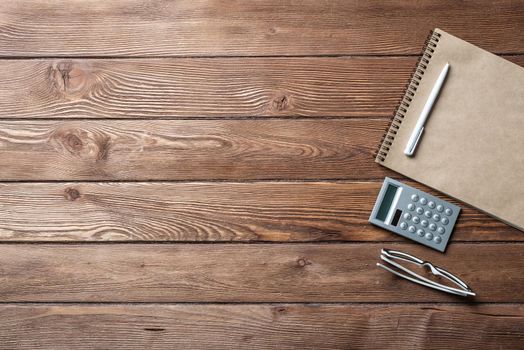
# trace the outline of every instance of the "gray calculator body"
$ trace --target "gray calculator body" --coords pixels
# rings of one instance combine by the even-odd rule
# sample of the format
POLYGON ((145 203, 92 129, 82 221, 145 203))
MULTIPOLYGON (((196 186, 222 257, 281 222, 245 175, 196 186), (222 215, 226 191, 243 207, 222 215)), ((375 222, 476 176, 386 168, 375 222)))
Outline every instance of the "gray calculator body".
POLYGON ((447 244, 460 211, 460 207, 390 178, 386 177, 382 186, 368 222, 442 252, 444 252, 447 244))

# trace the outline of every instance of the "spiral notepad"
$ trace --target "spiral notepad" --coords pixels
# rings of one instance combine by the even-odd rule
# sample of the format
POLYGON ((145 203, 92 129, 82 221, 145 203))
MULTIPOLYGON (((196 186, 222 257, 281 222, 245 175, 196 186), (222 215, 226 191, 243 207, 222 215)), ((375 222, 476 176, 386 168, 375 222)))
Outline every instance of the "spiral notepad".
POLYGON ((469 204, 524 231, 524 68, 490 53, 451 35, 439 29, 435 29, 428 38, 421 57, 418 62, 401 101, 377 151, 376 162, 469 204), (405 156, 403 151, 423 107, 438 76, 447 61, 451 66, 445 83, 425 125, 424 132, 413 157, 405 156))

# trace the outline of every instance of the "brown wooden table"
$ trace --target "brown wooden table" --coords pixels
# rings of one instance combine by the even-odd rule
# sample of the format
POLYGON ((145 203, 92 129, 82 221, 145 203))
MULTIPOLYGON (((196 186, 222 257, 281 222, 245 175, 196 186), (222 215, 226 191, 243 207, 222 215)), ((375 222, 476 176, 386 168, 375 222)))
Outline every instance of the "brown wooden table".
POLYGON ((132 1, 45 1, 3 0, 0 7, 0 349, 234 349, 343 349, 488 349, 522 349, 524 339, 524 234, 462 204, 463 211, 446 254, 441 254, 370 225, 367 220, 384 175, 414 183, 374 163, 373 153, 409 78, 428 32, 436 26, 524 66, 524 1, 390 1, 132 1), (468 301, 405 282, 375 267, 382 247, 397 248, 428 259, 457 273, 478 292, 478 297, 468 301))

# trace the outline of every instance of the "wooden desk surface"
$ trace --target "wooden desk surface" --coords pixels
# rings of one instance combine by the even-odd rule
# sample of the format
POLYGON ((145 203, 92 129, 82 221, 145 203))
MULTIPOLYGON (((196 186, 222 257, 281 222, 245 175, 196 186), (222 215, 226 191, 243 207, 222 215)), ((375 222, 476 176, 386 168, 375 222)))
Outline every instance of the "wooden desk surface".
POLYGON ((524 1, 387 1, 210 1, 198 0, 158 1, 45 1, 2 0, 0 15, 0 349, 237 349, 379 349, 454 349, 521 348, 524 341, 524 234, 465 205, 446 254, 441 254, 367 224, 367 219, 384 176, 406 179, 374 163, 373 153, 409 78, 430 28, 439 27, 524 67, 524 1), (464 278, 479 294, 473 301, 451 296, 399 280, 374 266, 382 247, 396 248, 427 258, 464 278))

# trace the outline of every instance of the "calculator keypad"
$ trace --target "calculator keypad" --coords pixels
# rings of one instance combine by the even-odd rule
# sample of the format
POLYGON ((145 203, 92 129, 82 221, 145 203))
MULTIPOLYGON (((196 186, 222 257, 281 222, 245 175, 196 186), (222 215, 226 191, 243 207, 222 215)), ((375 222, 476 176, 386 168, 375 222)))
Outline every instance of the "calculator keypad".
POLYGON ((404 219, 408 220, 412 218, 412 222, 415 224, 419 224, 423 227, 429 229, 429 231, 425 231, 424 229, 416 227, 412 225, 410 226, 405 222, 401 222, 401 229, 406 229, 412 233, 416 233, 419 237, 423 237, 429 241, 433 240, 436 244, 440 244, 442 241, 441 235, 446 234, 446 230, 443 226, 449 224, 449 219, 446 217, 442 217, 438 212, 445 214, 450 217, 453 213, 452 209, 445 207, 441 204, 437 204, 431 200, 428 201, 425 197, 418 198, 420 197, 414 193, 410 198, 412 202, 407 204, 407 209, 412 212, 414 209, 417 214, 422 215, 427 219, 420 220, 419 216, 413 216, 406 212, 403 217, 404 219), (435 209, 437 212, 433 212, 428 209, 435 209), (418 202, 418 206, 414 205, 418 202))
MULTIPOLYGON (((426 210, 422 207, 415 207, 414 203, 419 202, 420 205, 433 209, 435 207, 437 211, 442 212, 449 216, 453 214, 452 209, 446 208, 440 204, 436 205, 434 201, 429 201, 424 197, 420 198, 415 194, 411 196, 412 203, 408 203, 407 209, 411 211, 415 208, 418 214, 423 214, 428 220, 425 219, 421 221, 417 216, 414 216, 412 221, 416 224, 420 223, 422 227, 428 227, 430 231, 435 231, 439 234, 442 235, 446 233, 445 227, 438 225, 447 225, 450 221, 445 217, 441 218, 441 214, 434 213, 430 210, 426 210)), ((409 226, 408 231, 413 233, 416 232, 420 237, 424 236, 428 240, 432 240, 434 235, 430 232, 424 233, 426 232, 422 229, 417 230, 415 226, 409 226)), ((442 240, 439 236, 435 236, 434 241, 439 244, 442 240)), ((412 217, 410 213, 405 213, 403 217, 408 220, 412 217)), ((408 224, 403 225, 401 224, 401 228, 404 226, 408 228, 408 224)))

